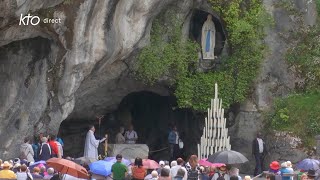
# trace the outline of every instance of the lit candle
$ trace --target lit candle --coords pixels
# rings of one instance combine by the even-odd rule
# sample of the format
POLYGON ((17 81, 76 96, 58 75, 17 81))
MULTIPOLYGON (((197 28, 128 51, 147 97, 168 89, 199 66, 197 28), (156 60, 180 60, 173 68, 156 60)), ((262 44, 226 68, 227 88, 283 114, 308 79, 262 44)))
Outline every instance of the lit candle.
POLYGON ((216 82, 215 85, 215 99, 218 98, 218 86, 216 82))

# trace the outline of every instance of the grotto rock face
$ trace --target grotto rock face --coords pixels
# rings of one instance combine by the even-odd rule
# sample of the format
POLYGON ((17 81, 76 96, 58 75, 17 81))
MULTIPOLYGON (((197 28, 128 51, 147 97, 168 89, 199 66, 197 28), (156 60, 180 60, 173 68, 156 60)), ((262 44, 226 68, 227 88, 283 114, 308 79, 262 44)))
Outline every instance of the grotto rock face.
MULTIPOLYGON (((168 90, 162 85, 147 86, 133 78, 132 74, 135 57, 138 51, 148 43, 152 21, 162 10, 175 6, 177 14, 187 21, 193 9, 203 6, 202 0, 193 1, 187 0, 180 1, 170 0, 144 0, 140 2, 123 0, 86 0, 76 1, 70 0, 66 1, 60 0, 5 0, 0 3, 0 76, 1 80, 0 101, 0 139, 1 143, 0 150, 3 158, 15 157, 18 150, 18 145, 22 143, 24 137, 33 135, 40 132, 57 133, 61 122, 66 119, 80 119, 93 118, 98 114, 103 114, 115 110, 123 97, 132 92, 146 90, 162 95, 168 95, 168 90), (20 15, 27 13, 39 16, 41 20, 45 18, 61 18, 61 24, 47 24, 41 23, 35 26, 19 26, 20 15)), ((188 28, 184 28, 186 33, 188 28)))
MULTIPOLYGON (((254 158, 251 154, 252 141, 256 136, 257 131, 264 132, 262 112, 271 107, 275 97, 283 97, 289 94, 299 83, 303 83, 303 79, 299 78, 296 74, 294 69, 288 65, 285 59, 286 50, 294 39, 290 39, 290 32, 294 32, 299 29, 309 26, 315 25, 317 15, 315 2, 306 0, 298 1, 287 1, 291 7, 296 9, 296 12, 292 13, 286 7, 279 5, 279 1, 275 0, 264 0, 264 4, 268 12, 273 18, 275 23, 274 27, 266 30, 267 34, 265 41, 268 47, 268 53, 261 65, 260 73, 256 81, 254 93, 240 106, 240 111, 236 117, 235 125, 230 128, 232 148, 246 155, 250 162, 243 165, 240 170, 245 173, 252 174, 255 166, 254 162, 254 158)), ((286 137, 279 137, 279 133, 272 132, 264 136, 267 142, 267 146, 270 154, 266 157, 265 164, 267 169, 267 164, 274 160, 291 160, 295 162, 304 158, 307 154, 296 146, 293 147, 285 143, 281 145, 281 141, 289 141, 286 137)))
MULTIPOLYGON (((175 7, 175 12, 183 21, 183 36, 188 37, 192 10, 198 9, 213 13, 204 0, 66 0, 3 0, 0 4, 0 120, 0 153, 4 159, 14 157, 18 151, 18 146, 25 136, 31 136, 39 132, 54 133, 58 131, 61 122, 66 119, 78 120, 85 119, 91 119, 98 114, 103 114, 114 111, 124 97, 130 93, 138 91, 149 91, 162 95, 169 95, 168 89, 162 84, 147 86, 134 78, 132 74, 137 53, 140 49, 148 44, 152 21, 162 10, 175 7), (43 18, 61 18, 61 24, 42 24, 35 26, 19 26, 20 15, 28 12, 43 18)), ((281 37, 301 26, 313 25, 315 21, 315 2, 308 0, 292 0, 293 5, 301 10, 302 17, 297 19, 303 23, 297 23, 296 18, 284 9, 276 5, 277 0, 263 0, 268 12, 275 18, 275 27, 268 29, 265 41, 269 48, 268 54, 261 66, 261 70, 253 93, 241 107, 236 117, 236 123, 230 129, 233 150, 243 152, 251 161, 251 142, 254 135, 263 125, 260 112, 268 108, 272 103, 272 97, 287 95, 301 81, 284 60, 287 44, 281 37)), ((251 174, 255 163, 248 163, 241 168, 243 172, 251 174)), ((268 160, 279 157, 284 152, 274 151, 268 160)), ((191 137, 192 144, 196 144, 197 137, 191 137)), ((187 132, 194 124, 182 128, 187 132)), ((296 151, 301 158, 304 152, 296 151)), ((193 122, 199 127, 199 122, 193 122)))

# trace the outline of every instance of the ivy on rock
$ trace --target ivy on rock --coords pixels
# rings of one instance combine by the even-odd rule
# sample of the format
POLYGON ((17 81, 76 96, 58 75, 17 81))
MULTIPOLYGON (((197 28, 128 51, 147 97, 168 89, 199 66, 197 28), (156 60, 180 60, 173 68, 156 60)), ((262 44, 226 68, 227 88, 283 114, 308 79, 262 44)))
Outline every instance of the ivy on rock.
POLYGON ((175 95, 178 101, 179 107, 190 108, 205 112, 214 94, 214 83, 219 83, 219 95, 223 100, 223 106, 227 108, 234 103, 241 102, 246 99, 253 81, 258 74, 260 63, 264 56, 266 46, 261 42, 265 36, 264 31, 264 27, 271 21, 264 8, 261 0, 253 0, 249 2, 244 0, 235 0, 231 1, 223 0, 210 0, 213 10, 219 13, 225 24, 228 34, 229 56, 221 57, 223 63, 216 71, 210 72, 202 72, 196 71, 196 64, 200 50, 199 45, 188 40, 184 42, 181 38, 181 24, 178 20, 173 20, 170 26, 161 24, 161 16, 153 22, 151 34, 151 44, 143 49, 139 56, 136 71, 139 78, 149 83, 153 83, 164 77, 169 77, 170 81, 175 88, 175 95))

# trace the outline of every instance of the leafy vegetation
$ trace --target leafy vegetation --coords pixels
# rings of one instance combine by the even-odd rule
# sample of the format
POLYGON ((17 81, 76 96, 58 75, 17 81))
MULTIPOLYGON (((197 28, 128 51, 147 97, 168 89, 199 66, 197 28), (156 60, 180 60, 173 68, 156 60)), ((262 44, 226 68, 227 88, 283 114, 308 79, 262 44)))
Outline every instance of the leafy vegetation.
MULTIPOLYGON (((302 22, 300 27, 296 32, 291 35, 289 39, 295 39, 294 43, 287 52, 286 59, 304 81, 303 86, 297 86, 296 93, 300 94, 294 94, 286 98, 282 98, 277 99, 271 113, 267 117, 267 119, 273 129, 280 130, 290 131, 302 138, 304 144, 308 147, 312 147, 315 145, 314 138, 315 135, 320 134, 320 91, 319 92, 320 84, 320 26, 316 25, 312 27, 306 27, 302 22)), ((318 13, 320 12, 320 0, 316 0, 318 13)))
POLYGON ((181 36, 182 22, 175 17, 173 17, 173 13, 171 12, 167 14, 162 16, 153 22, 151 33, 151 44, 143 49, 139 55, 138 59, 136 75, 141 79, 147 83, 152 84, 161 78, 165 77, 169 78, 171 86, 178 80, 188 75, 190 67, 194 67, 196 65, 198 53, 197 49, 200 47, 195 43, 188 40, 183 41, 181 36), (163 21, 168 18, 174 20, 165 26, 162 25, 163 21), (163 34, 167 35, 164 38, 163 34))
POLYGON ((309 93, 292 95, 286 98, 278 99, 275 102, 275 106, 272 114, 268 117, 271 123, 271 127, 276 130, 290 131, 302 138, 302 139, 306 146, 310 146, 314 145, 314 136, 320 133, 320 110, 319 112, 320 104, 320 93, 311 92, 309 93))
POLYGON ((299 71, 301 76, 305 79, 304 91, 314 91, 320 89, 320 42, 320 26, 316 26, 307 29, 304 31, 298 33, 297 37, 299 37, 297 42, 295 46, 288 50, 287 57, 288 62, 293 66, 299 71))
POLYGON ((152 27, 151 36, 151 45, 143 49, 139 56, 136 71, 138 77, 148 83, 153 83, 164 77, 169 77, 171 85, 176 85, 175 93, 180 107, 192 108, 196 110, 202 111, 206 110, 214 93, 214 83, 219 83, 219 88, 220 96, 223 100, 224 107, 228 108, 232 103, 241 102, 247 97, 252 82, 258 73, 260 61, 263 59, 266 47, 262 42, 265 35, 263 29, 267 23, 271 22, 260 0, 253 0, 249 2, 242 0, 229 1, 225 0, 211 0, 212 7, 217 12, 219 12, 225 23, 228 34, 228 41, 230 56, 225 57, 221 57, 223 63, 217 71, 205 73, 196 71, 196 64, 198 57, 199 48, 197 44, 193 42, 181 40, 181 22, 174 17, 172 23, 163 25, 163 18, 168 19, 166 16, 171 13, 165 13, 155 20, 152 27))
POLYGON ((318 16, 320 13, 320 0, 315 0, 317 9, 318 16))
POLYGON ((197 110, 206 110, 214 92, 214 84, 216 81, 219 85, 219 95, 224 101, 223 105, 227 108, 233 103, 241 102, 246 99, 248 93, 249 93, 252 81, 254 80, 259 70, 259 65, 264 56, 266 46, 261 42, 265 35, 263 29, 268 24, 272 21, 265 11, 261 1, 255 0, 248 2, 241 0, 230 1, 218 0, 211 0, 212 6, 215 11, 220 13, 220 15, 226 23, 226 28, 229 36, 228 43, 230 47, 230 56, 223 58, 223 62, 221 69, 218 71, 207 73, 199 73, 185 77, 183 80, 178 81, 178 86, 175 94, 178 98, 179 105, 182 107, 191 107, 197 110))

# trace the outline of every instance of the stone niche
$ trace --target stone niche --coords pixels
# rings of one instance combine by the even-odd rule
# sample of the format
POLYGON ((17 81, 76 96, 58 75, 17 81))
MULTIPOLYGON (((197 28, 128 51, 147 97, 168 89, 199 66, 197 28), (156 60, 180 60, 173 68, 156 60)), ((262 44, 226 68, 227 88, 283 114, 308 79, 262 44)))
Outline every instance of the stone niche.
POLYGON ((225 31, 219 18, 219 17, 212 12, 210 13, 202 10, 196 9, 193 12, 190 23, 190 29, 189 38, 194 41, 195 41, 201 46, 202 27, 204 23, 207 19, 208 14, 212 15, 212 21, 214 22, 216 31, 215 38, 215 42, 214 55, 218 57, 214 60, 203 60, 201 57, 200 65, 201 69, 212 69, 214 65, 214 64, 219 63, 219 56, 221 56, 223 52, 225 44, 226 38, 225 31))

